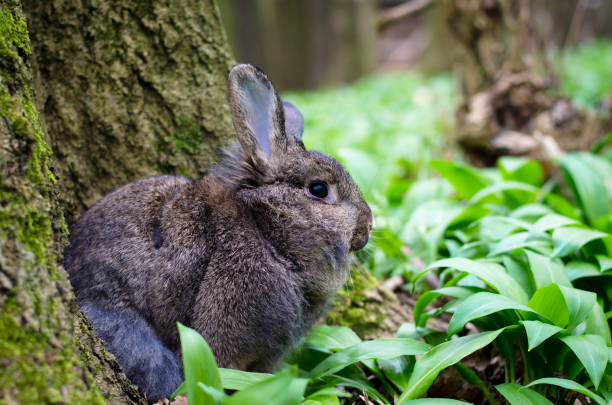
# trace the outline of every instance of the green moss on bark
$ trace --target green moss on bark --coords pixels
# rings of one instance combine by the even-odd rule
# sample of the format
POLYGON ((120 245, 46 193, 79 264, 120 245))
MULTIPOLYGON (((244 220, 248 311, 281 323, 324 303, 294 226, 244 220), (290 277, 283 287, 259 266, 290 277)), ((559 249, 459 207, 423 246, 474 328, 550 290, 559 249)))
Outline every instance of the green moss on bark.
POLYGON ((357 266, 351 271, 351 275, 347 287, 340 290, 334 298, 333 306, 333 310, 329 312, 325 320, 326 324, 345 326, 349 327, 362 337, 368 336, 376 333, 381 327, 387 316, 385 309, 385 301, 393 298, 383 296, 377 291, 375 291, 378 282, 365 268, 357 266))
POLYGON ((104 404, 111 396, 105 396, 95 383, 95 374, 91 373, 87 358, 81 357, 86 348, 74 333, 75 319, 80 316, 66 275, 60 263, 61 254, 66 238, 66 226, 56 201, 55 178, 50 169, 51 150, 48 145, 33 99, 29 62, 30 50, 26 25, 19 0, 0 0, 0 275, 0 397, 0 403, 40 404, 45 403, 104 404))

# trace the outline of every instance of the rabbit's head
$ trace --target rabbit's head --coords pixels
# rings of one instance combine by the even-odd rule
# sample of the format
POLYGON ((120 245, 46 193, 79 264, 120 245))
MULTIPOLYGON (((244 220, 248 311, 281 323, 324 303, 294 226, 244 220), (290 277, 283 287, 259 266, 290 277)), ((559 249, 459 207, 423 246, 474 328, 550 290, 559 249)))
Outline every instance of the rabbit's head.
POLYGON ((359 250, 367 243, 373 223, 373 217, 358 188, 341 164, 333 158, 320 152, 306 150, 301 138, 304 124, 302 115, 291 103, 282 103, 272 84, 263 72, 250 65, 237 65, 229 74, 229 91, 233 122, 239 143, 228 155, 220 167, 219 174, 233 190, 237 198, 247 205, 264 238, 271 242, 279 253, 290 261, 295 271, 314 272, 318 274, 310 275, 313 292, 326 295, 335 290, 345 281, 348 252, 359 250))

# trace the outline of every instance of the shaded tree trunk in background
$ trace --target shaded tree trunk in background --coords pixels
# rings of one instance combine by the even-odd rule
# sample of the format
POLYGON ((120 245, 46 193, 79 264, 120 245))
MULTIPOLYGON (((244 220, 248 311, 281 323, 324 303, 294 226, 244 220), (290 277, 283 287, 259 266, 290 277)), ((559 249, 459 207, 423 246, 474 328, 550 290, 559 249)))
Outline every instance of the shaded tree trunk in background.
POLYGON ((493 164, 497 156, 506 154, 531 156, 543 160, 553 158, 568 150, 586 149, 610 129, 610 121, 574 107, 570 100, 564 99, 555 94, 555 76, 544 58, 541 33, 531 17, 530 2, 526 0, 478 0, 462 1, 444 0, 447 23, 458 43, 460 67, 460 101, 457 109, 456 132, 458 141, 466 152, 469 159, 478 164, 493 164))
POLYGON ((206 167, 216 160, 216 151, 233 133, 227 101, 226 78, 233 63, 222 28, 218 11, 213 0, 137 1, 130 2, 95 0, 83 1, 44 1, 24 0, 35 60, 37 102, 49 135, 54 155, 53 170, 59 181, 62 206, 69 226, 92 203, 117 186, 140 178, 164 173, 179 174, 194 178, 202 177, 206 167))
POLYGON ((237 0, 219 0, 227 33, 240 61, 254 64, 266 71, 279 89, 312 88, 330 84, 351 81, 372 70, 376 62, 375 46, 376 36, 375 17, 376 5, 374 0, 353 1, 339 0, 277 0, 267 1, 237 0))
POLYGON ((29 404, 44 403, 103 404, 106 398, 114 403, 121 404, 139 403, 141 399, 136 389, 129 382, 114 359, 106 354, 102 342, 93 331, 90 324, 79 311, 65 272, 61 264, 62 252, 66 237, 66 228, 58 202, 56 179, 50 170, 51 152, 34 102, 30 63, 32 56, 26 25, 20 2, 16 0, 1 0, 0 5, 0 166, 1 187, 0 198, 0 402, 29 404))

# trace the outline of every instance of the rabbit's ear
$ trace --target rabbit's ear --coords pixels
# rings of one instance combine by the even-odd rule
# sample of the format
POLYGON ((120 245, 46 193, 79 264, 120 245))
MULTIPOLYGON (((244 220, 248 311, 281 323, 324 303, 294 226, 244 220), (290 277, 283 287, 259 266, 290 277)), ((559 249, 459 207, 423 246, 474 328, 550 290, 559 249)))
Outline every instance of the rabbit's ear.
POLYGON ((283 105, 285 121, 285 129, 287 137, 293 140, 298 143, 302 141, 301 140, 304 128, 304 120, 302 115, 298 109, 290 102, 283 101, 283 105))
POLYGON ((285 134, 283 110, 281 102, 271 82, 263 72, 255 67, 247 64, 242 64, 233 68, 229 75, 229 92, 233 123, 237 133, 238 139, 247 154, 259 161, 262 156, 267 162, 272 157, 279 157, 287 149, 287 138, 285 134))

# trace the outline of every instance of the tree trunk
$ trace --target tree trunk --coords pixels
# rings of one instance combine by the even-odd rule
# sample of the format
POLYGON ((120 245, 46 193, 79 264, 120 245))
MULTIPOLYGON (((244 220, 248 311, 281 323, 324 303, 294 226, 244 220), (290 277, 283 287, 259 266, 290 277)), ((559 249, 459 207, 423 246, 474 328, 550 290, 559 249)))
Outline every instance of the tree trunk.
POLYGON ((205 168, 215 161, 218 149, 233 133, 227 100, 227 76, 233 63, 221 25, 219 13, 213 0, 112 1, 98 0, 44 1, 24 0, 35 60, 35 79, 38 105, 47 128, 55 158, 53 169, 59 183, 62 207, 69 226, 90 205, 112 189, 136 179, 166 173, 198 178, 204 174, 205 168))
POLYGON ((351 1, 341 0, 273 0, 263 1, 241 0, 220 0, 224 24, 236 51, 238 59, 261 67, 274 81, 276 87, 280 90, 302 88, 313 88, 350 81, 370 71, 375 67, 376 57, 375 47, 376 33, 375 20, 376 2, 372 0, 351 1))
MULTIPOLYGON (((113 188, 141 177, 167 173, 182 174, 195 179, 203 175, 206 167, 216 160, 216 151, 233 133, 227 100, 226 81, 232 61, 214 0, 167 0, 158 2, 46 1, 0 0, 0 174, 2 181, 0 196, 0 364, 0 403, 98 403, 129 404, 143 401, 79 310, 62 264, 62 253, 67 241, 67 229, 89 205, 113 188)), ((381 324, 388 326, 385 334, 394 333, 402 319, 384 323, 393 296, 361 291, 377 283, 365 272, 363 282, 356 282, 343 297, 339 322, 359 327, 364 335, 374 335, 381 324)))
POLYGON ((107 400, 119 404, 139 403, 141 400, 136 389, 129 382, 114 359, 105 352, 102 342, 93 332, 90 324, 80 313, 61 263, 62 251, 66 238, 66 227, 58 204, 56 180, 51 170, 51 152, 34 102, 30 63, 32 54, 20 1, 2 0, 0 4, 0 130, 0 175, 2 179, 0 194, 0 360, 2 366, 0 374, 0 403, 45 403, 102 404, 107 400))

